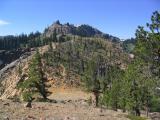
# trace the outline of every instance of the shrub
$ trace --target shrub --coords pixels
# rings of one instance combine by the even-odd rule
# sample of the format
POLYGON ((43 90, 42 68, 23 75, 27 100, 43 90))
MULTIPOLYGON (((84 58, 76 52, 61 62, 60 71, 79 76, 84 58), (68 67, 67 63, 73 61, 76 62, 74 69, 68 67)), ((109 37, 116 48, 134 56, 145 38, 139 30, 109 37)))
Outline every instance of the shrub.
POLYGON ((30 102, 28 101, 32 101, 32 94, 28 92, 24 92, 23 94, 22 92, 22 97, 23 101, 30 102))
POLYGON ((155 96, 152 100, 150 110, 152 112, 160 112, 160 98, 155 98, 155 96))

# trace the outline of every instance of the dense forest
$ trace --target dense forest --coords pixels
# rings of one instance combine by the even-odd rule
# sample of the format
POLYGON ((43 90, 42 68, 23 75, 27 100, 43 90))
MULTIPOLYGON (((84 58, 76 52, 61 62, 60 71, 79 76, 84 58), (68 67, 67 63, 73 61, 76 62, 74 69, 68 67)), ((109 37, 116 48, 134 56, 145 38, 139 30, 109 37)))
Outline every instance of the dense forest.
POLYGON ((25 47, 27 47, 27 44, 29 48, 30 47, 35 46, 35 47, 39 45, 40 44, 40 40, 39 43, 36 43, 36 38, 40 36, 42 34, 38 32, 35 33, 30 33, 29 35, 23 34, 16 36, 9 35, 9 36, 0 37, 0 50, 11 50, 20 48, 25 47))

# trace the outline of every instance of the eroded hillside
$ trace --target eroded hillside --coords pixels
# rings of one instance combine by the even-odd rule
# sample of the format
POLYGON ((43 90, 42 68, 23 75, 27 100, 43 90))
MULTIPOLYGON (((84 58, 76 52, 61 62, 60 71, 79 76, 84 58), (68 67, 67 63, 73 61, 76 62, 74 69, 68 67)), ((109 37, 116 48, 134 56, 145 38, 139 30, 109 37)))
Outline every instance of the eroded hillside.
MULTIPOLYGON (((125 69, 129 61, 129 58, 127 54, 123 53, 123 51, 119 44, 117 44, 98 38, 87 38, 75 37, 71 37, 71 40, 67 42, 62 43, 58 43, 38 48, 42 56, 42 60, 44 76, 46 77, 46 81, 45 83, 47 87, 48 90, 51 91, 55 88, 60 87, 76 87, 83 86, 83 76, 88 64, 87 62, 92 60, 96 58, 98 54, 101 58, 102 55, 104 57, 103 60, 106 63, 102 65, 107 68, 107 65, 118 65, 121 69, 125 69)), ((32 51, 32 52, 24 54, 24 55, 1 70, 1 98, 4 99, 8 98, 13 97, 20 94, 20 90, 17 90, 17 86, 20 81, 23 81, 27 79, 28 75, 28 66, 36 51, 32 51)))

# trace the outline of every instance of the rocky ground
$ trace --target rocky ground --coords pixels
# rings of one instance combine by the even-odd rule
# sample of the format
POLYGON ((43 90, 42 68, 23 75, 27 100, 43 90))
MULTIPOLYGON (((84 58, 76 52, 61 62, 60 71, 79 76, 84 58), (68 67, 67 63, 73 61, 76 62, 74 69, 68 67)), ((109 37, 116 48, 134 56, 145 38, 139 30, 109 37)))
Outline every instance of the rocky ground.
POLYGON ((94 106, 89 106, 87 102, 86 101, 90 95, 81 91, 77 91, 73 92, 75 90, 69 91, 71 90, 62 90, 58 91, 58 90, 53 92, 56 94, 53 94, 49 97, 55 99, 56 103, 40 102, 33 102, 32 104, 32 108, 28 108, 24 107, 24 105, 26 103, 14 102, 10 100, 6 100, 4 101, 0 100, 0 120, 129 120, 126 118, 126 114, 123 113, 119 111, 119 112, 114 111, 106 109, 95 108, 94 106))

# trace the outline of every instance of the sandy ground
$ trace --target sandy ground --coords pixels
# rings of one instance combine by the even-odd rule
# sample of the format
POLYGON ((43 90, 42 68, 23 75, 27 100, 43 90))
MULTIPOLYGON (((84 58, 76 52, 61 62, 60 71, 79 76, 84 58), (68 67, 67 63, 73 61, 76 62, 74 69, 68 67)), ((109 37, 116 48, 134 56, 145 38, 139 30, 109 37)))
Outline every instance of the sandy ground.
POLYGON ((102 112, 100 108, 96 108, 93 106, 89 106, 87 102, 86 103, 86 99, 91 96, 91 94, 82 92, 83 91, 77 90, 64 90, 60 89, 62 90, 55 90, 51 96, 49 98, 53 99, 54 98, 57 102, 58 103, 38 102, 33 102, 32 104, 32 108, 25 108, 24 105, 26 103, 13 102, 10 100, 6 100, 4 101, 0 100, 0 120, 128 120, 122 112, 116 112, 111 110, 103 109, 102 112))

